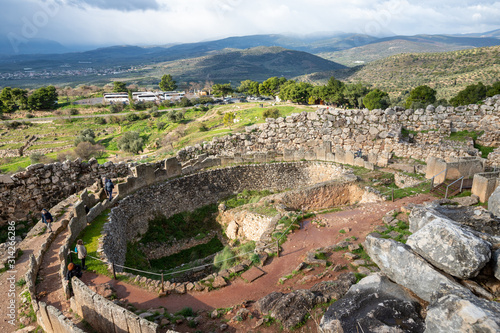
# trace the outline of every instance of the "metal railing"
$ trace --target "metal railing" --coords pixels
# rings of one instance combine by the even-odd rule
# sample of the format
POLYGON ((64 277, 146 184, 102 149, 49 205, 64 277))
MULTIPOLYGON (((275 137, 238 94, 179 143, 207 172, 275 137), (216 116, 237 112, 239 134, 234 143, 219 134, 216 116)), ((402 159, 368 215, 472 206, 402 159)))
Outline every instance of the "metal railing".
MULTIPOLYGON (((432 190, 434 186, 435 177, 436 177, 444 172, 447 172, 447 168, 443 170, 442 171, 435 175, 431 178, 430 189, 432 190)), ((446 178, 446 173, 445 175, 445 180, 446 178)))
POLYGON ((460 191, 462 190, 463 182, 464 177, 463 176, 459 178, 447 186, 446 189, 445 197, 443 198, 447 199, 448 193, 450 186, 451 186, 457 182, 461 180, 462 182, 461 181, 460 191))

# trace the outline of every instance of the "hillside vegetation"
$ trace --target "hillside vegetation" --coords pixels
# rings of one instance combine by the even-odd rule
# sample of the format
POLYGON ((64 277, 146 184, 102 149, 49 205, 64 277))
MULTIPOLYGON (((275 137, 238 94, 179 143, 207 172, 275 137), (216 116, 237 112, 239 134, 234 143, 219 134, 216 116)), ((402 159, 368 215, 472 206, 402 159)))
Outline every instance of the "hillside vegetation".
POLYGON ((469 85, 480 81, 489 86, 500 78, 500 46, 489 47, 439 53, 407 54, 396 55, 372 62, 365 65, 343 70, 326 72, 300 77, 300 80, 309 82, 324 83, 333 75, 339 79, 351 82, 362 82, 374 88, 378 88, 389 93, 392 98, 404 96, 412 89, 421 85, 427 85, 436 90, 438 99, 443 98, 449 99, 469 85))

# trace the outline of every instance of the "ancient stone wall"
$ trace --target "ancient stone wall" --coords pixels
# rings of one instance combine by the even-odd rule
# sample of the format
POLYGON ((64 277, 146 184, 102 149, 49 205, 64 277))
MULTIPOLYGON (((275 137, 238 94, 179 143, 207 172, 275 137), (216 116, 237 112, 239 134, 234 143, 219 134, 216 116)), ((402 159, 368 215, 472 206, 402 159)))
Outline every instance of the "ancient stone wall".
POLYGON ((71 303, 72 308, 79 316, 83 318, 98 332, 131 332, 156 333, 158 329, 158 325, 140 317, 118 305, 117 305, 91 290, 76 277, 71 280, 74 293, 74 298, 71 303))
POLYGON ((159 213, 167 217, 185 211, 190 211, 203 206, 214 203, 232 194, 246 190, 257 190, 268 189, 279 190, 292 189, 338 178, 345 172, 344 167, 335 164, 316 162, 297 162, 293 163, 275 163, 252 165, 242 165, 196 173, 181 178, 177 178, 142 189, 127 197, 118 204, 111 212, 109 222, 104 225, 103 254, 105 260, 119 264, 124 264, 127 242, 136 240, 147 231, 149 221, 159 213))
POLYGON ((478 151, 472 146, 471 142, 443 141, 443 137, 449 136, 451 132, 466 130, 472 131, 483 130, 484 134, 480 137, 483 144, 495 145, 500 134, 500 94, 486 100, 482 106, 474 105, 455 107, 436 107, 430 106, 425 109, 409 110, 398 107, 381 110, 342 110, 330 108, 320 108, 316 112, 295 114, 285 118, 267 119, 265 123, 247 127, 245 133, 239 133, 223 137, 215 138, 211 141, 182 149, 178 153, 178 158, 183 162, 203 153, 214 155, 229 155, 273 151, 283 154, 285 150, 302 151, 305 156, 326 142, 331 142, 331 153, 338 148, 348 151, 355 151, 361 149, 364 154, 394 154, 398 156, 425 160, 430 155, 446 159, 453 157, 477 155, 478 151), (406 130, 418 131, 417 135, 411 134, 404 136, 401 130, 403 126, 406 130))
POLYGON ((499 171, 495 172, 488 172, 475 174, 473 180, 473 184, 471 193, 478 196, 481 202, 486 202, 494 191, 497 186, 497 180, 500 179, 500 172, 499 171))
POLYGON ((0 179, 0 224, 4 224, 9 220, 26 220, 29 212, 39 213, 42 208, 49 208, 73 194, 92 184, 101 177, 113 178, 126 176, 130 174, 129 166, 125 163, 114 164, 110 162, 99 164, 92 158, 87 164, 78 159, 74 161, 59 162, 50 164, 37 164, 27 167, 25 171, 17 173, 9 177, 4 175, 0 179))

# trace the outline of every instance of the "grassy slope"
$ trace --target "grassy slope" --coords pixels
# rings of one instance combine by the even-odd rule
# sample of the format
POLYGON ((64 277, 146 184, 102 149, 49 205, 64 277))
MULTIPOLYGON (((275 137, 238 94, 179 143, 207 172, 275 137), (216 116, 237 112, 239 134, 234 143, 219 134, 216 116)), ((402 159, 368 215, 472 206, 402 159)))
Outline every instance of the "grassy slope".
MULTIPOLYGON (((9 149, 21 146, 21 142, 25 142, 27 136, 36 135, 43 136, 26 152, 26 156, 0 159, 0 171, 4 173, 13 172, 26 167, 31 164, 29 153, 34 149, 72 145, 79 132, 86 128, 92 128, 96 135, 96 140, 106 148, 108 154, 113 155, 118 154, 124 158, 132 157, 130 154, 122 153, 118 150, 117 141, 122 134, 127 131, 138 131, 146 142, 146 152, 156 152, 154 159, 161 159, 185 146, 208 141, 217 136, 223 136, 233 132, 241 132, 244 126, 263 122, 262 115, 263 108, 258 107, 257 103, 243 103, 245 104, 221 106, 214 108, 206 112, 189 109, 185 114, 185 119, 180 123, 173 123, 169 121, 165 113, 161 113, 161 117, 141 120, 130 122, 125 120, 118 124, 96 124, 92 118, 74 120, 70 122, 62 118, 51 123, 35 123, 31 126, 21 126, 14 130, 6 128, 5 124, 0 125, 0 130, 4 133, 0 138, 0 149, 9 149), (223 117, 225 112, 235 112, 237 122, 229 128, 223 124, 223 117), (202 123, 210 130, 201 132, 199 128, 202 123), (158 129, 157 125, 160 121, 166 124, 162 129, 158 129), (156 141, 162 146, 158 149, 153 146, 156 141)), ((311 111, 315 109, 305 106, 296 106, 282 105, 277 107, 283 117, 295 112, 311 111)), ((47 154, 46 162, 55 159, 60 152, 47 154)), ((73 147, 69 147, 63 151, 69 152, 73 147)), ((272 107, 269 102, 264 107, 272 107)), ((102 158, 100 164, 106 161, 102 158)))

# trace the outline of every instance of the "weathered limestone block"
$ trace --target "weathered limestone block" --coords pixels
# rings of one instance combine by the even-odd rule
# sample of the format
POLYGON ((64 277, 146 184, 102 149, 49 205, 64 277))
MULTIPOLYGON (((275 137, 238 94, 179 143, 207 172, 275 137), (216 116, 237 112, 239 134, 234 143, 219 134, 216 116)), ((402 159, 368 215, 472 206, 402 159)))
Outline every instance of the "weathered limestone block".
POLYGON ((429 305, 427 309, 426 326, 426 333, 472 332, 500 332, 500 304, 494 301, 489 301, 479 298, 468 292, 462 292, 458 290, 443 288, 433 294, 429 305))
POLYGON ((495 190, 491 195, 488 200, 488 210, 495 215, 495 216, 500 217, 500 186, 495 189, 495 190))
POLYGON ((395 241, 391 239, 385 239, 377 237, 377 234, 370 234, 366 238, 364 247, 372 260, 378 265, 382 272, 386 274, 390 279, 403 286, 413 291, 416 295, 429 302, 433 291, 438 290, 441 284, 449 285, 451 289, 466 290, 466 289, 451 279, 442 274, 437 271, 428 263, 418 255, 412 251, 410 247, 404 244, 395 241))
POLYGON ((417 299, 411 295, 401 287, 391 281, 382 274, 378 273, 364 278, 357 284, 352 286, 343 298, 332 304, 327 310, 320 323, 321 332, 329 333, 344 332, 357 332, 360 326, 364 332, 423 332, 425 328, 424 320, 420 315, 420 305, 417 299))
POLYGON ((470 232, 460 227, 448 219, 436 219, 419 230, 408 238, 407 244, 416 252, 436 267, 456 277, 466 279, 477 276, 479 272, 489 261, 491 257, 491 244, 481 239, 470 232))
POLYGON ((500 249, 495 250, 492 255, 492 260, 494 275, 499 281, 500 279, 500 249))

